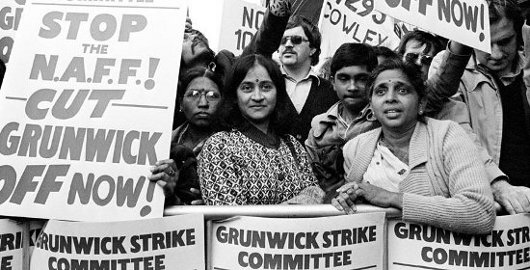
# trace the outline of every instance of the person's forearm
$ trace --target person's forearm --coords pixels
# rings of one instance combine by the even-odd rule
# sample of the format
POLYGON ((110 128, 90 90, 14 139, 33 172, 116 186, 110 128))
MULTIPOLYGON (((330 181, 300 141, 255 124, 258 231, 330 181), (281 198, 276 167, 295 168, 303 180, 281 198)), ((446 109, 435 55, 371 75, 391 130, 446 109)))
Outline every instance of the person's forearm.
POLYGON ((391 197, 390 195, 390 206, 401 210, 403 206, 403 194, 401 193, 393 193, 391 197))
POLYGON ((442 57, 437 56, 431 67, 432 71, 427 83, 429 90, 427 93, 427 105, 426 112, 432 113, 436 113, 440 110, 443 103, 450 97, 457 93, 460 85, 460 80, 463 75, 472 53, 472 50, 468 47, 450 40, 446 51, 444 51, 442 57))

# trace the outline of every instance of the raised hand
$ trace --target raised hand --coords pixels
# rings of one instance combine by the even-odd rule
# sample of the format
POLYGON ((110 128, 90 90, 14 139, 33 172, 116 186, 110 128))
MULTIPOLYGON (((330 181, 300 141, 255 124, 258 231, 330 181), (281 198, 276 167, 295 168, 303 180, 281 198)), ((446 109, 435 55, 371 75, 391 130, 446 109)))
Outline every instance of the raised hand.
POLYGON ((292 4, 287 0, 271 0, 269 4, 269 9, 272 14, 279 17, 287 17, 291 15, 291 10, 292 4))

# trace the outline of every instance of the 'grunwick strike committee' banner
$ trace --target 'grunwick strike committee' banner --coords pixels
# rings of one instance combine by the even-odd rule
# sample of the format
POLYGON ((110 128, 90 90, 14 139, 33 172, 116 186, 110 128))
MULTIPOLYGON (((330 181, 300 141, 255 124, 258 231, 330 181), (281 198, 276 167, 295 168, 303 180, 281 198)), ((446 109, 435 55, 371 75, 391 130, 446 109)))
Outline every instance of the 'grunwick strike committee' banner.
POLYGON ((149 168, 158 160, 168 158, 175 98, 186 11, 183 1, 169 0, 97 2, 56 0, 35 0, 26 2, 0 98, 0 215, 83 221, 113 221, 162 216, 164 196, 161 188, 147 179, 149 168))
POLYGON ((238 217, 213 224, 210 237, 211 249, 211 269, 331 269, 338 270, 383 269, 385 213, 369 213, 329 217, 291 219, 273 218, 238 217))
POLYGON ((453 270, 476 269, 517 270, 530 269, 530 214, 517 214, 519 215, 503 216, 497 217, 493 231, 484 235, 469 235, 456 233, 426 225, 417 224, 400 221, 388 221, 388 270, 428 269, 449 269, 453 270))
POLYGON ((69 222, 52 220, 48 222, 37 240, 31 261, 31 269, 40 270, 74 270, 78 269, 103 270, 120 270, 124 269, 139 270, 205 269, 204 262, 204 247, 203 214, 193 214, 154 219, 121 222, 93 223, 69 222))

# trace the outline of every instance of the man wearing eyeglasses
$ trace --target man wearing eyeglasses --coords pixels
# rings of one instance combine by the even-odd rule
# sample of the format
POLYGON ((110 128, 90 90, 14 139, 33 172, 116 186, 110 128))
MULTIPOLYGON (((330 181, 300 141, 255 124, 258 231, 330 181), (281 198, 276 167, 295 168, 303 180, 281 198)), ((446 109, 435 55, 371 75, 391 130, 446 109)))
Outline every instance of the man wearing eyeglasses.
POLYGON ((437 53, 443 49, 442 45, 439 39, 433 35, 429 33, 419 30, 415 30, 403 36, 403 37, 398 48, 398 53, 402 56, 402 60, 408 62, 412 63, 416 65, 421 68, 423 79, 426 80, 428 74, 429 68, 433 58, 437 53))
MULTIPOLYGON (((460 81, 460 88, 458 94, 462 96, 468 107, 472 128, 497 165, 508 177, 500 177, 491 179, 491 185, 495 199, 511 214, 517 213, 530 212, 530 66, 530 18, 528 18, 525 27, 521 11, 514 0, 490 0, 489 5, 491 44, 491 54, 476 50, 451 41, 446 51, 436 56, 433 62, 430 74, 437 72, 465 68, 462 78, 446 78, 449 80, 460 81), (518 50, 523 44, 522 29, 526 34, 524 38, 525 54, 518 50), (456 65, 448 64, 456 61, 464 64, 456 65)), ((448 97, 457 94, 453 91, 442 91, 435 94, 448 97)))
POLYGON ((292 134, 303 144, 311 127, 311 121, 314 116, 323 113, 339 100, 333 90, 331 83, 323 78, 319 77, 312 67, 317 64, 319 60, 321 40, 321 35, 317 27, 305 18, 297 16, 293 16, 289 21, 280 43, 279 54, 281 65, 281 69, 285 79, 287 91, 295 111, 297 115, 297 119, 293 119, 292 134))

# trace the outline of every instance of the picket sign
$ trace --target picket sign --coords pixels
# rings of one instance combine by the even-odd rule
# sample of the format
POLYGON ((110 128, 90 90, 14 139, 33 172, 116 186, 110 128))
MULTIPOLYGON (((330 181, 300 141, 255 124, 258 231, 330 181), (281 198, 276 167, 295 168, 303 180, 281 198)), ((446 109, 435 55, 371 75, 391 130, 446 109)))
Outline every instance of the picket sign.
POLYGON ((4 62, 7 66, 14 43, 14 38, 19 26, 20 20, 22 16, 24 10, 25 0, 2 0, 0 4, 0 61, 4 62))
POLYGON ((0 191, 0 215, 84 221, 130 220, 162 216, 164 198, 162 189, 147 179, 149 167, 159 160, 168 158, 173 114, 186 13, 186 6, 182 0, 168 0, 125 2, 33 0, 25 2, 24 14, 18 27, 16 41, 0 94, 0 177, 3 181, 0 191))
POLYGON ((332 57, 337 48, 344 43, 363 43, 374 46, 385 46, 394 50, 399 45, 400 37, 394 31, 394 21, 389 17, 375 10, 374 5, 375 0, 347 1, 325 0, 323 5, 319 22, 319 28, 322 35, 321 58, 332 57))
POLYGON ((205 269, 204 239, 204 217, 198 214, 122 222, 70 222, 53 220, 49 221, 39 236, 31 260, 31 269, 63 270, 68 269, 138 269, 152 270, 175 269, 205 269))
POLYGON ((487 0, 440 0, 436 1, 428 0, 381 0, 375 1, 375 9, 380 12, 444 37, 483 51, 491 54, 489 15, 487 0))
POLYGON ((242 0, 193 0, 189 2, 189 15, 193 24, 193 28, 202 32, 208 39, 210 48, 216 52, 224 49, 230 51, 236 55, 240 55, 245 47, 250 44, 251 40, 261 25, 263 20, 266 8, 252 1, 242 0))

